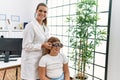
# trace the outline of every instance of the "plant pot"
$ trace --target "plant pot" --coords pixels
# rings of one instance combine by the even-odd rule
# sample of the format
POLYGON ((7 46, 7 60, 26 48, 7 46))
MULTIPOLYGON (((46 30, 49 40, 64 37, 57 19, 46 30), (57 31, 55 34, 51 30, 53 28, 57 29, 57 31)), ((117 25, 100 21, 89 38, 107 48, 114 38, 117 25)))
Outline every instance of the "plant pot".
POLYGON ((76 74, 72 80, 87 80, 88 78, 88 76, 82 73, 77 73, 79 74, 76 74))
POLYGON ((72 77, 70 77, 70 80, 74 80, 74 78, 72 77))

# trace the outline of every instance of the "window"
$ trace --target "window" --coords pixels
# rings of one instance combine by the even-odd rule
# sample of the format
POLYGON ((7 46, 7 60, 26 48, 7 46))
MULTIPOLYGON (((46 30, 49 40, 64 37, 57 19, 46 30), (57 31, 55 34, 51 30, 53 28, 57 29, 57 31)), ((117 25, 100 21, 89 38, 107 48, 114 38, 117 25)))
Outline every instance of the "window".
MULTIPOLYGON (((76 2, 77 4, 78 0, 48 0, 48 9, 49 7, 48 16, 48 26, 50 29, 51 35, 54 36, 58 37, 64 45, 64 46, 61 51, 62 52, 66 54, 66 55, 70 54, 70 53, 72 49, 69 45, 69 38, 71 35, 72 34, 68 34, 67 31, 70 25, 75 25, 71 23, 67 23, 66 21, 66 17, 70 15, 71 16, 76 16, 75 11, 76 13, 76 2)), ((106 40, 101 40, 102 43, 96 48, 93 61, 89 66, 91 67, 89 68, 88 69, 86 74, 88 75, 89 79, 90 80, 105 80, 107 79, 106 75, 107 77, 107 59, 108 53, 107 51, 108 47, 107 42, 108 44, 108 39, 106 40)), ((98 20, 97 25, 98 25, 100 29, 105 28, 107 32, 109 32, 108 29, 109 31, 110 23, 110 6, 111 0, 97 0, 98 4, 97 10, 99 14, 98 17, 99 15, 100 20, 98 20)), ((74 74, 75 69, 74 68, 72 65, 74 63, 71 61, 69 61, 70 73, 71 76, 75 75, 74 74)), ((106 37, 108 34, 110 33, 107 33, 106 37)))

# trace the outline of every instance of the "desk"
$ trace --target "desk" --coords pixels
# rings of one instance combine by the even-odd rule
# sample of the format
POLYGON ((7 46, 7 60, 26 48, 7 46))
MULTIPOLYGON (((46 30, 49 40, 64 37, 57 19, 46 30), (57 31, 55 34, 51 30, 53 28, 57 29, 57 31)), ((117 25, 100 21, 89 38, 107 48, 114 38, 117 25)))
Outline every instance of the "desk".
POLYGON ((0 79, 0 80, 18 80, 18 76, 20 77, 20 64, 21 64, 21 58, 17 58, 17 61, 9 61, 10 62, 4 63, 4 61, 0 61, 0 78, 2 78, 2 79, 0 79), (9 79, 11 77, 12 79, 9 79), (10 77, 8 78, 8 77, 10 77), (14 78, 14 79, 13 79, 14 78))

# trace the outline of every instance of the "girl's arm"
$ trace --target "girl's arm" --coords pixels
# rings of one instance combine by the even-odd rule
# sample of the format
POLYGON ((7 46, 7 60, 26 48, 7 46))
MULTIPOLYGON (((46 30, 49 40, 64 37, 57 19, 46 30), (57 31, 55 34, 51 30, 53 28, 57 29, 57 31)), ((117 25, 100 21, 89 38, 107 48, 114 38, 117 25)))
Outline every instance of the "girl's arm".
POLYGON ((40 80, 50 80, 50 79, 46 77, 46 68, 44 67, 39 67, 39 74, 40 80))
POLYGON ((70 75, 69 71, 68 62, 67 64, 63 64, 63 68, 65 79, 66 80, 70 80, 70 75))

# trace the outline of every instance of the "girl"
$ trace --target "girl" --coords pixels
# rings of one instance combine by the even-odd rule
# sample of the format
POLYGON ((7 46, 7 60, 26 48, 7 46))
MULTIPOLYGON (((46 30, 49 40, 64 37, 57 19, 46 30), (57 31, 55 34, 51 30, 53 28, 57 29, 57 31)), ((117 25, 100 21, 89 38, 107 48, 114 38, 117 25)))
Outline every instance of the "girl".
POLYGON ((51 43, 51 49, 49 49, 45 48, 44 51, 45 49, 44 54, 46 55, 42 56, 41 60, 40 58, 39 67, 39 72, 40 80, 70 80, 68 65, 68 60, 65 55, 64 55, 60 53, 59 53, 61 48, 63 47, 62 43, 60 43, 60 40, 58 38, 54 37, 50 37, 47 42, 51 43))

